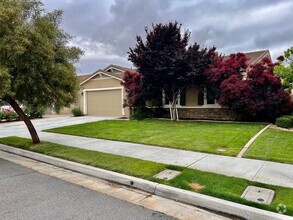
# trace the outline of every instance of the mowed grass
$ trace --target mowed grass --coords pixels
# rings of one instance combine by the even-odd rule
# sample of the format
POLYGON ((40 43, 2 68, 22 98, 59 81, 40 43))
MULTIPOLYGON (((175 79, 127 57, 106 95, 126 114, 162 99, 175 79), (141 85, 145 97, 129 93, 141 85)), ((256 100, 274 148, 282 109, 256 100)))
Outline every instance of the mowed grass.
POLYGON ((153 145, 161 146, 180 149, 227 155, 236 156, 246 143, 260 130, 265 126, 264 124, 242 123, 198 122, 192 122, 182 121, 178 122, 163 120, 126 121, 118 120, 106 120, 104 121, 94 122, 46 130, 47 132, 51 132, 81 136, 129 142, 153 145), (227 151, 219 151, 218 148, 225 148, 227 151))
POLYGON ((138 159, 114 155, 66 146, 47 142, 42 142, 37 145, 32 145, 31 140, 17 137, 8 137, 4 138, 0 138, 0 143, 35 152, 89 165, 141 178, 176 187, 227 200, 276 212, 276 207, 281 203, 287 206, 287 215, 293 215, 293 189, 269 185, 253 182, 248 180, 221 175, 182 167, 166 165, 158 163, 146 161, 138 159), (241 196, 245 189, 249 185, 253 185, 272 189, 276 191, 276 195, 272 204, 270 205, 262 205, 242 199, 241 196), (166 168, 183 171, 180 175, 170 181, 166 181, 155 178, 153 176, 166 168))
POLYGON ((286 163, 289 163, 293 164, 293 132, 276 130, 274 129, 267 129, 262 135, 258 137, 254 143, 252 144, 245 154, 244 157, 256 159, 267 160, 286 163))

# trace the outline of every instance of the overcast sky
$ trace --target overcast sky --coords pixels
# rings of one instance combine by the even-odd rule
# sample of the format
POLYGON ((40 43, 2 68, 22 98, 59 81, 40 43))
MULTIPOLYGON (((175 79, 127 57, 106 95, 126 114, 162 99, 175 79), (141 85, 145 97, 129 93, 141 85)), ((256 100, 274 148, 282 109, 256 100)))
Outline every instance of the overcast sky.
POLYGON ((191 36, 190 43, 198 42, 200 45, 209 47, 216 46, 219 52, 226 54, 238 52, 247 52, 257 50, 269 49, 274 59, 281 54, 288 48, 293 46, 293 0, 61 0, 43 0, 47 11, 58 9, 64 10, 64 14, 62 27, 65 31, 74 36, 73 44, 82 48, 85 53, 77 65, 77 70, 78 74, 82 74, 91 73, 98 69, 102 69, 111 64, 122 65, 130 68, 132 65, 127 59, 127 53, 130 47, 135 46, 135 39, 136 35, 145 36, 144 27, 151 27, 151 23, 167 22, 176 20, 182 24, 183 30, 188 29, 191 31, 191 36))

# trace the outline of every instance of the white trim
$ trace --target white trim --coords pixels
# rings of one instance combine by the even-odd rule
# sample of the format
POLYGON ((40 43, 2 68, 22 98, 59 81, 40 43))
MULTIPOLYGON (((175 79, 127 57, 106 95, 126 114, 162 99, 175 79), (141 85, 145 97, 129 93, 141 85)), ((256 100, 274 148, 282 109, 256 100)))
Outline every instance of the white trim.
POLYGON ((102 72, 100 73, 103 74, 118 80, 121 81, 125 81, 120 78, 113 76, 113 75, 102 72))
POLYGON ((251 65, 255 65, 256 64, 260 61, 267 55, 269 55, 269 56, 272 61, 270 54, 268 50, 265 50, 263 54, 256 59, 255 61, 250 64, 251 65))
POLYGON ((125 116, 125 110, 123 106, 124 104, 124 87, 108 87, 110 88, 105 88, 89 89, 84 89, 82 90, 83 94, 83 110, 84 114, 87 114, 87 103, 88 105, 87 100, 87 92, 102 91, 120 90, 121 90, 121 110, 122 116, 125 116))
POLYGON ((107 88, 103 88, 89 89, 84 89, 83 91, 87 92, 90 91, 99 91, 112 90, 123 89, 123 87, 109 87, 107 88))
MULTIPOLYGON (((223 107, 216 103, 217 104, 209 104, 194 106, 187 106, 177 105, 177 108, 223 108, 223 107)), ((170 105, 163 105, 163 108, 170 108, 170 105)))
POLYGON ((91 80, 93 81, 102 80, 113 79, 110 77, 104 77, 102 78, 95 78, 91 80))
MULTIPOLYGON (((219 105, 203 105, 201 106, 177 106, 177 108, 188 109, 194 109, 209 108, 224 108, 219 105)), ((171 107, 169 105, 165 105, 164 107, 163 105, 163 108, 167 108, 171 107)))
POLYGON ((84 114, 87 114, 87 95, 86 91, 83 91, 83 110, 84 114))
POLYGON ((98 70, 97 72, 92 75, 92 76, 88 78, 84 81, 79 84, 81 85, 87 82, 95 77, 100 74, 102 74, 118 80, 123 82, 123 80, 122 79, 106 73, 101 71, 102 70, 98 70))
POLYGON ((122 105, 122 116, 125 116, 125 110, 123 106, 124 106, 124 87, 122 87, 121 95, 122 105))
POLYGON ((114 69, 118 71, 123 73, 127 71, 120 69, 119 69, 115 67, 110 67, 112 66, 108 67, 109 68, 105 69, 106 73, 109 69, 114 69))

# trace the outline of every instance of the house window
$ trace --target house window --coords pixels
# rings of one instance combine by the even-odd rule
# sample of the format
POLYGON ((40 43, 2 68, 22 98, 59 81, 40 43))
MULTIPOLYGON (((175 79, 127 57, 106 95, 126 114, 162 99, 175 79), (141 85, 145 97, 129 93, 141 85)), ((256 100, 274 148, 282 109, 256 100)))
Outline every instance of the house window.
POLYGON ((165 105, 169 105, 169 100, 164 94, 163 98, 164 96, 164 103, 165 105))
POLYGON ((204 105, 204 93, 201 91, 199 91, 198 94, 198 105, 200 106, 204 105))
POLYGON ((181 106, 185 106, 186 104, 186 90, 183 90, 180 95, 179 101, 180 99, 180 104, 181 106))

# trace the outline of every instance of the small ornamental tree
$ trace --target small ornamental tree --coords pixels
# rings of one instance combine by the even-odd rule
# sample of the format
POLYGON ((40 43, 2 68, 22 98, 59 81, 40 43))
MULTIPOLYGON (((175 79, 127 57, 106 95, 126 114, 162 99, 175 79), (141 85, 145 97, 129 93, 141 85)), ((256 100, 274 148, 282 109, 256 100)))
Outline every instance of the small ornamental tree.
POLYGON ((292 91, 293 87, 293 47, 290 48, 284 52, 284 56, 282 56, 278 57, 279 65, 276 65, 274 69, 275 73, 281 78, 282 84, 286 87, 286 91, 290 93, 292 91))
POLYGON ((73 63, 77 61, 82 53, 80 49, 68 45, 71 37, 59 28, 61 20, 62 11, 56 10, 50 13, 46 13, 41 2, 36 0, 0 0, 0 77, 1 81, 0 100, 10 104, 18 115, 25 123, 31 135, 34 145, 40 142, 36 130, 28 117, 21 108, 20 104, 31 107, 36 107, 69 106, 76 98, 78 87, 78 81, 73 63))
POLYGON ((278 116, 289 111, 293 107, 289 96, 284 90, 281 84, 279 77, 275 76, 273 72, 275 64, 274 64, 267 58, 265 58, 260 62, 247 69, 247 72, 245 78, 244 75, 243 68, 247 67, 246 60, 241 53, 236 56, 232 54, 229 59, 215 62, 217 66, 212 66, 210 70, 206 72, 208 81, 219 85, 218 103, 223 106, 227 107, 241 114, 249 120, 273 120, 278 116), (227 67, 227 63, 231 64, 232 68, 228 68, 225 72, 223 67, 227 67))
POLYGON ((126 103, 124 105, 129 107, 132 115, 133 108, 136 107, 140 107, 144 105, 142 85, 142 76, 135 72, 126 71, 123 78, 123 82, 121 82, 121 85, 123 85, 125 89, 126 95, 126 99, 124 103, 126 103))
POLYGON ((145 28, 146 36, 146 41, 144 42, 140 36, 137 36, 137 43, 135 48, 130 48, 129 56, 128 58, 137 68, 139 73, 143 76, 142 81, 143 91, 144 95, 150 99, 160 97, 158 94, 164 94, 165 99, 169 101, 171 121, 172 120, 178 119, 177 102, 182 92, 189 86, 194 85, 199 86, 203 84, 204 80, 204 71, 209 66, 212 61, 212 55, 215 48, 208 49, 206 48, 201 49, 199 45, 196 43, 188 47, 188 43, 190 36, 190 32, 188 31, 181 33, 181 26, 176 22, 170 22, 166 24, 157 24, 152 26, 152 30, 145 28))

